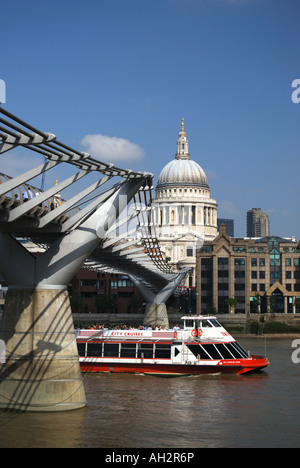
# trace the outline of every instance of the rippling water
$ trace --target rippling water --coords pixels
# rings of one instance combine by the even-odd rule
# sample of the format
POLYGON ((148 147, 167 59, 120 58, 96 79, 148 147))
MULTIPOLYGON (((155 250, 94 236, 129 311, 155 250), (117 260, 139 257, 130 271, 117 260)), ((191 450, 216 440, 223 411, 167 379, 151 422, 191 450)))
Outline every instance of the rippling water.
MULTIPOLYGON (((97 375, 85 374, 84 379, 88 404, 86 408, 71 413, 55 414, 14 414, 0 413, 0 447, 53 447, 162 448, 243 447, 300 447, 300 366, 292 363, 291 356, 293 351, 291 339, 269 339, 266 341, 267 353, 272 365, 262 373, 247 376, 225 375, 172 378, 161 378, 137 375, 97 374, 97 375)), ((257 354, 264 354, 264 339, 251 339, 243 338, 238 341, 246 348, 257 354)))

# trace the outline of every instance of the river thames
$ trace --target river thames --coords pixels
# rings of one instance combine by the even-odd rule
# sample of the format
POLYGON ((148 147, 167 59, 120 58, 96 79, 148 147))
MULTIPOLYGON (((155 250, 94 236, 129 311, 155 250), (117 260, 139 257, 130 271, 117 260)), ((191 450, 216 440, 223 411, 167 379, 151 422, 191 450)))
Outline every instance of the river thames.
POLYGON ((293 339, 240 338, 239 342, 254 354, 264 354, 266 349, 271 365, 261 373, 243 376, 225 375, 172 378, 162 378, 137 375, 95 374, 84 374, 84 381, 88 406, 75 412, 56 414, 32 414, 0 413, 0 448, 7 448, 120 448, 174 448, 178 449, 195 448, 247 448, 251 447, 290 448, 300 446, 300 364, 292 363, 292 354, 295 350, 292 346, 293 339))

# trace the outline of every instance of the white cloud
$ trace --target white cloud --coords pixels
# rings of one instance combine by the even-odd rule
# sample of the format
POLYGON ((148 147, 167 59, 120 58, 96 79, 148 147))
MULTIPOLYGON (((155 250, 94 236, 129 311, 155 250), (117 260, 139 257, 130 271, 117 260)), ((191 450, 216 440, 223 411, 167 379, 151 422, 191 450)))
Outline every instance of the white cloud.
POLYGON ((206 169, 205 172, 208 178, 208 180, 214 180, 218 179, 218 175, 215 170, 206 169))
POLYGON ((87 152, 91 154, 91 156, 104 162, 127 162, 141 160, 145 155, 145 151, 138 145, 129 141, 129 140, 117 137, 111 137, 100 134, 95 134, 91 135, 87 135, 81 140, 81 144, 87 152))

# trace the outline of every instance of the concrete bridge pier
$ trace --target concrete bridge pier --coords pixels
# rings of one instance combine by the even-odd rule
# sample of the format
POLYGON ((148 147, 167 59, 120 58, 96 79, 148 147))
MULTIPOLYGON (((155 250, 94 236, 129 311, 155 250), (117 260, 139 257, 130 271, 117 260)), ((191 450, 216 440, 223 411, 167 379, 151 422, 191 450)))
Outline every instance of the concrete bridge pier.
POLYGON ((67 289, 17 289, 13 288, 8 291, 4 313, 1 325, 0 338, 5 342, 6 352, 6 363, 0 367, 0 409, 19 411, 44 412, 54 412, 72 410, 84 407, 86 403, 85 393, 78 358, 78 354, 69 297, 67 289))
POLYGON ((147 326, 164 326, 169 329, 169 320, 168 315, 167 308, 165 303, 160 304, 154 303, 148 303, 146 306, 145 316, 144 321, 144 325, 147 326))

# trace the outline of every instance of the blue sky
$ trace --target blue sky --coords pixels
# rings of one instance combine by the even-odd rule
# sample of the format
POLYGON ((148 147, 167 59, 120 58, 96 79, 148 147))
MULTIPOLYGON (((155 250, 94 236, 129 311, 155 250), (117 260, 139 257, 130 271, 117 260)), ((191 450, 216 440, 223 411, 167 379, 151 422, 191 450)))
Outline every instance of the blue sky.
MULTIPOLYGON (((300 105, 292 102, 292 82, 300 77, 300 0, 11 0, 1 4, 0 42, 1 46, 0 78, 6 83, 6 108, 43 130, 55 133, 61 141, 79 149, 90 150, 122 167, 155 173, 155 182, 163 167, 174 158, 181 120, 184 116, 191 157, 200 164, 207 173, 212 195, 219 203, 218 217, 234 218, 237 236, 246 236, 246 212, 253 207, 259 207, 270 216, 272 234, 282 236, 294 235, 300 240, 299 196, 300 152, 300 105), (106 156, 100 152, 99 145, 106 150, 106 156)), ((0 171, 12 174, 35 162, 19 152, 17 165, 13 157, 4 157, 0 171)))

